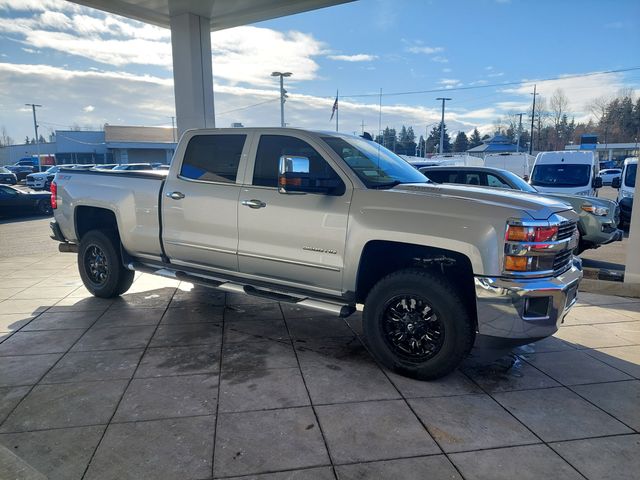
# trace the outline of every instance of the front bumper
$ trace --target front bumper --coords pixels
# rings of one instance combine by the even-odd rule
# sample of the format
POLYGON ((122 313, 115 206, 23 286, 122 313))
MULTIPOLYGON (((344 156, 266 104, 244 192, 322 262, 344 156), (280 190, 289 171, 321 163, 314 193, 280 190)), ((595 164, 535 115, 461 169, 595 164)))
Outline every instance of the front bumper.
POLYGON ((47 179, 45 178, 31 178, 27 177, 26 180, 26 184, 28 187, 35 188, 44 188, 46 185, 47 179))
POLYGON ((554 278, 532 279, 527 280, 484 277, 475 277, 475 285, 479 341, 496 346, 515 346, 527 343, 553 335, 576 300, 577 291, 582 276, 581 261, 575 258, 572 267, 562 274, 554 278))

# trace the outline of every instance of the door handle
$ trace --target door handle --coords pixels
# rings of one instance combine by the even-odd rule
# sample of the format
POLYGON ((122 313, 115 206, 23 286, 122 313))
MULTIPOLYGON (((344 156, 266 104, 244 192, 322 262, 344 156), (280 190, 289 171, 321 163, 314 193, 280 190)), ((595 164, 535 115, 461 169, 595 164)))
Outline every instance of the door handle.
POLYGON ((242 201, 242 205, 247 206, 253 209, 257 209, 266 207, 266 203, 256 199, 251 199, 253 200, 244 200, 242 201))
POLYGON ((179 200, 184 198, 186 196, 181 192, 176 191, 174 192, 167 192, 166 195, 168 197, 175 200, 179 200))

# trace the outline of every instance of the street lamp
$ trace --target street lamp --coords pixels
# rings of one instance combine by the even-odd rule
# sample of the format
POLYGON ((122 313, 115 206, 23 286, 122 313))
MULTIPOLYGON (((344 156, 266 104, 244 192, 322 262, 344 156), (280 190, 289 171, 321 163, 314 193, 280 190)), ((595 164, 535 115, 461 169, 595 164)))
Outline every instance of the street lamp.
POLYGON ((285 77, 289 77, 293 74, 290 72, 272 72, 271 76, 280 78, 280 89, 281 123, 281 127, 285 128, 284 113, 284 104, 286 100, 286 90, 284 89, 283 78, 285 77))

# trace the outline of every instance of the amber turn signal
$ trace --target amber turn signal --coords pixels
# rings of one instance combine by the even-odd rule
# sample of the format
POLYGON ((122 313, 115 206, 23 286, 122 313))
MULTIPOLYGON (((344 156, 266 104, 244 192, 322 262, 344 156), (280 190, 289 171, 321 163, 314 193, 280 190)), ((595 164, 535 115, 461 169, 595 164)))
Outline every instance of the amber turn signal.
POLYGON ((505 270, 510 271, 527 271, 529 257, 519 256, 505 256, 505 270))

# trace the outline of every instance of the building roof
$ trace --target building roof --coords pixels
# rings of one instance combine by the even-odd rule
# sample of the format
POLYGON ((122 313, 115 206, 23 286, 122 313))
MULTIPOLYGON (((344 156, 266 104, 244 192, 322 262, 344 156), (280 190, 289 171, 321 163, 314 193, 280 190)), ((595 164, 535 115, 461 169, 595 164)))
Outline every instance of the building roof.
POLYGON ((481 144, 466 151, 470 153, 488 153, 511 152, 524 152, 528 150, 522 144, 518 150, 517 144, 514 144, 508 136, 499 134, 497 134, 490 138, 485 140, 481 144))
POLYGON ((352 0, 197 0, 71 0, 72 2, 163 27, 170 28, 170 18, 187 12, 211 19, 210 26, 213 31, 249 24, 353 1, 352 0))

